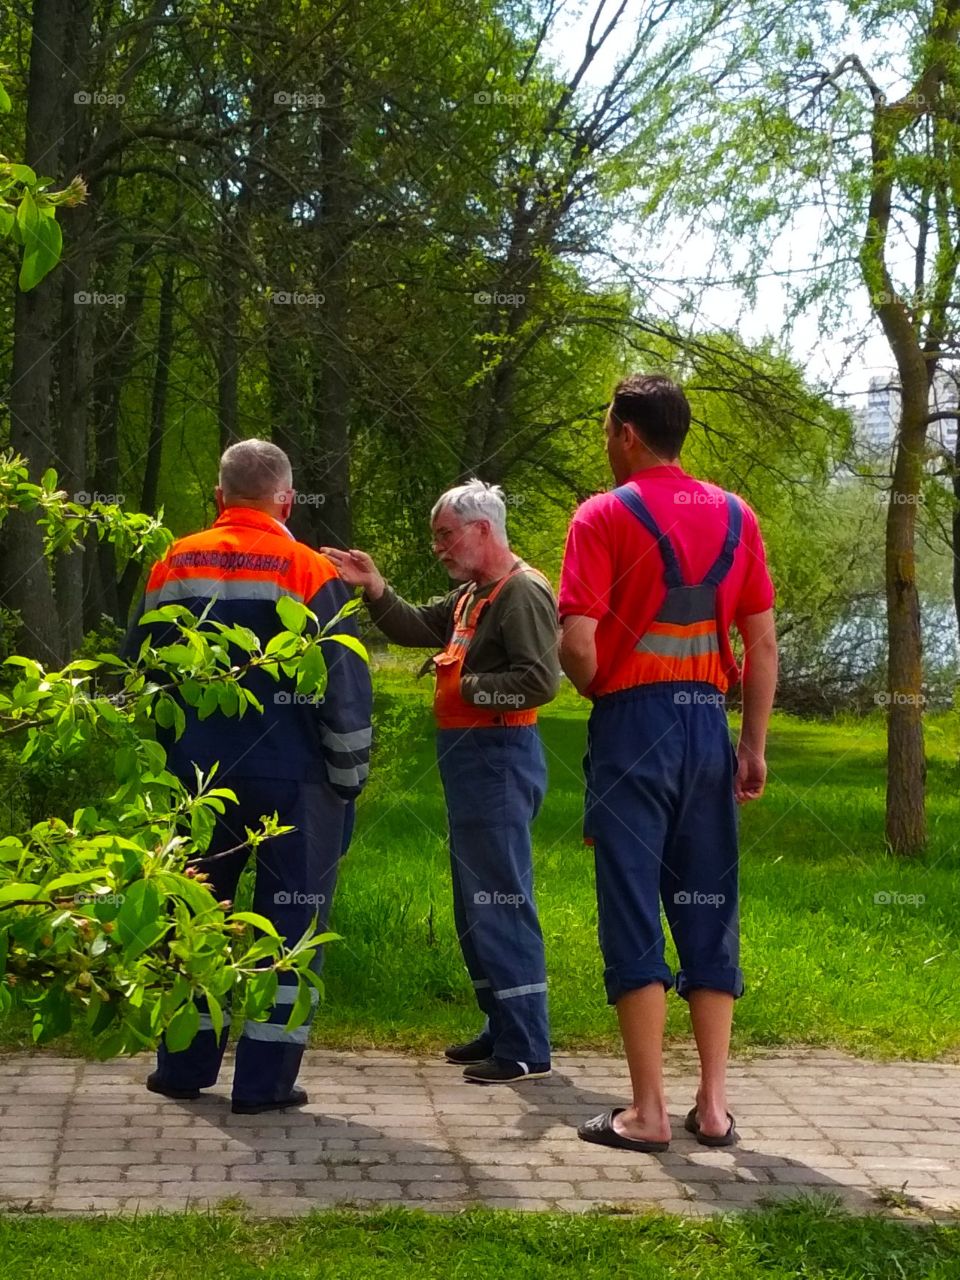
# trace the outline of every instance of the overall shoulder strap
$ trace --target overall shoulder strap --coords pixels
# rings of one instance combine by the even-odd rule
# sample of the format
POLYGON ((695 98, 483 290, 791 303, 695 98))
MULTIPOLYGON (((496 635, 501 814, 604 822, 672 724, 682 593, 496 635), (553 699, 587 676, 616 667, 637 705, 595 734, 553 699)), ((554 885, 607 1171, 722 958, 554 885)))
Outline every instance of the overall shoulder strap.
POLYGON ((725 492, 728 521, 726 536, 720 554, 703 579, 704 585, 718 586, 730 571, 740 540, 743 517, 742 508, 738 499, 731 493, 725 492))
POLYGON ((656 540, 663 564, 665 581, 668 588, 680 587, 684 585, 683 576, 673 547, 667 535, 663 533, 639 492, 628 483, 613 490, 614 495, 648 531, 656 540))

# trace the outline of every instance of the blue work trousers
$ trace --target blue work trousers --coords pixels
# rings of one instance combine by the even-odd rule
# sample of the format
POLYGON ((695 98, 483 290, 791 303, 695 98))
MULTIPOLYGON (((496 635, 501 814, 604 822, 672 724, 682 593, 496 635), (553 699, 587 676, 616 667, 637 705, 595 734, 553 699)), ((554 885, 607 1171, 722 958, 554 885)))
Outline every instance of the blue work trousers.
POLYGON ((463 955, 481 1009, 487 1017, 493 1056, 529 1064, 549 1064, 550 1051, 544 945, 534 897, 530 826, 540 808, 546 786, 546 767, 538 730, 533 726, 438 730, 438 762, 445 793, 449 820, 454 916, 463 955))
POLYGON ((643 685, 596 699, 589 720, 584 834, 594 844, 599 931, 608 1001, 613 1004, 625 993, 659 981, 669 988, 675 980, 665 960, 660 908, 661 901, 681 962, 675 986, 682 997, 698 987, 742 995, 744 978, 739 967, 738 850, 737 816, 733 788, 737 758, 729 736, 723 695, 710 684, 666 682, 643 685))
MULTIPOLYGON (((257 851, 253 910, 270 920, 290 946, 299 939, 316 916, 318 932, 326 928, 336 883, 339 860, 352 830, 353 804, 341 801, 326 784, 230 776, 227 782, 239 798, 218 819, 202 869, 210 876, 216 899, 232 899, 250 852, 246 847, 224 857, 209 857, 244 843, 246 827, 259 828, 261 815, 277 812, 281 823, 295 826, 296 831, 262 842, 257 851)), ((246 1020, 238 1038, 233 1083, 233 1100, 245 1102, 279 1101, 289 1096, 296 1080, 308 1036, 310 1020, 290 1032, 284 1030, 298 986, 293 975, 281 974, 276 1000, 266 1021, 246 1020)), ((226 1025, 219 1039, 212 1029, 208 1012, 201 1013, 201 1029, 187 1049, 171 1053, 162 1043, 158 1051, 158 1068, 161 1084, 176 1089, 206 1088, 216 1083, 228 1037, 226 1025)), ((322 962, 322 948, 313 967, 317 970, 322 962)))

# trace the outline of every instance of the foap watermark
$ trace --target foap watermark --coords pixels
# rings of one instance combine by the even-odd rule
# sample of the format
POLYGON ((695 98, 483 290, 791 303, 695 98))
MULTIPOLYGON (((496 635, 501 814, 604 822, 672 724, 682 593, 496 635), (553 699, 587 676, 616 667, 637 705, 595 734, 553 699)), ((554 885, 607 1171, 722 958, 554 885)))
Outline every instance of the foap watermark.
POLYGON ((895 705, 916 706, 924 706, 927 698, 922 694, 916 694, 895 690, 893 691, 882 691, 875 694, 874 699, 875 704, 882 707, 895 705))
POLYGON ((305 893, 297 890, 289 891, 281 890, 274 893, 273 900, 275 905, 288 905, 323 906, 326 902, 326 896, 322 894, 305 893))
POLYGON ((324 696, 316 694, 306 694, 294 691, 278 691, 273 696, 274 704, 279 706, 292 705, 304 705, 315 706, 324 704, 324 696))
POLYGON ((321 293, 290 291, 276 291, 270 294, 270 300, 273 305, 322 306, 325 301, 325 296, 321 293))
POLYGON ((903 505, 912 505, 921 506, 925 504, 926 498, 924 493, 904 493, 897 491, 890 491, 880 490, 876 496, 876 501, 881 504, 885 503, 896 506, 903 505))
POLYGON ((93 904, 98 905, 122 905, 126 896, 122 893, 104 891, 96 893, 90 892, 78 892, 73 895, 73 902, 78 906, 93 904))
POLYGON ((473 96, 474 103, 478 105, 519 105, 523 100, 525 95, 521 92, 507 92, 495 89, 476 91, 473 96))
POLYGON ((871 303, 875 306, 881 306, 893 303, 899 304, 909 310, 917 310, 927 305, 927 296, 921 291, 910 293, 902 293, 896 290, 892 291, 881 290, 870 295, 871 303))
POLYGON ((122 293, 103 293, 96 291, 76 291, 73 296, 74 304, 80 306, 123 306, 126 301, 126 295, 122 293))
POLYGON ((498 891, 479 890, 474 893, 473 900, 475 905, 498 905, 519 906, 526 903, 526 897, 522 894, 505 893, 498 891))
POLYGON ((523 305, 525 301, 525 293, 506 293, 485 291, 481 290, 473 293, 473 302, 478 305, 517 306, 523 305))
POLYGON ((679 491, 674 494, 674 503, 681 505, 694 505, 719 506, 725 504, 726 500, 724 493, 717 493, 707 490, 694 490, 689 492, 679 491))
POLYGON ((676 905, 702 905, 718 907, 724 904, 727 899, 723 893, 709 894, 696 890, 688 891, 684 890, 675 892, 673 900, 676 905))
POLYGON ((298 90, 281 90, 274 93, 273 100, 275 105, 280 105, 298 107, 322 107, 326 105, 326 99, 324 94, 316 92, 306 92, 298 90))
POLYGON ((679 690, 674 693, 673 700, 675 705, 696 705, 725 706, 725 695, 719 692, 708 692, 701 690, 679 690))
POLYGON ((478 691, 474 698, 474 704, 478 706, 493 707, 503 707, 520 708, 526 705, 526 695, 511 693, 478 691))
POLYGON ((926 899, 924 894, 907 894, 896 891, 876 891, 873 896, 874 905, 905 905, 916 906, 923 905, 926 899))
POLYGON ((97 491, 91 492, 85 490, 75 492, 72 496, 72 501, 79 505, 87 505, 98 503, 109 505, 121 506, 125 504, 126 498, 125 493, 104 493, 97 491))
POLYGON ((73 94, 73 102, 78 105, 114 105, 119 106, 124 104, 127 98, 121 93, 114 93, 98 90, 79 90, 73 94))

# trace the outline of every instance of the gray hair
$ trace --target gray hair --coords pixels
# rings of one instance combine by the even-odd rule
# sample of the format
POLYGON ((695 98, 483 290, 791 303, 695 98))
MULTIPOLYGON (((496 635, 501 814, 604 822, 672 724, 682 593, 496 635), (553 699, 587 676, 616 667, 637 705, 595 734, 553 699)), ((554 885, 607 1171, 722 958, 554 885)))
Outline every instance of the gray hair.
POLYGON ((278 494, 290 491, 293 483, 291 464, 285 452, 275 444, 252 437, 229 446, 220 459, 219 484, 227 501, 242 499, 259 502, 278 501, 278 494))
POLYGON ((472 478, 466 483, 448 490, 435 503, 430 516, 432 524, 441 511, 448 508, 464 522, 485 519, 489 521, 493 530, 503 542, 507 542, 506 519, 506 506, 503 491, 500 486, 488 484, 477 478, 472 478))

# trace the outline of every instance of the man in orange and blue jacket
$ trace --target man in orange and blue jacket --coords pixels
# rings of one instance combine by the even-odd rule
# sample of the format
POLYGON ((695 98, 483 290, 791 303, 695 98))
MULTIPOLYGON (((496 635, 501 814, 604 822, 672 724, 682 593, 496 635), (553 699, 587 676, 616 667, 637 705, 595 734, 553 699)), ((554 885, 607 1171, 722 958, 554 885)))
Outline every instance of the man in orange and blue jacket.
MULTIPOLYGON (((372 692, 368 667, 361 657, 341 644, 325 646, 329 677, 322 697, 304 698, 285 675, 277 683, 262 670, 247 671, 242 681, 263 705, 263 714, 228 717, 217 712, 201 720, 195 709, 185 705, 186 729, 178 741, 164 734, 169 769, 189 786, 195 785, 195 765, 205 773, 218 761, 217 783, 234 789, 238 802, 219 818, 202 866, 218 899, 232 899, 249 853, 244 828, 259 828, 261 815, 275 813, 295 831, 263 842, 258 848, 253 909, 272 921, 283 937, 296 941, 317 917, 317 929, 326 929, 340 859, 352 832, 353 806, 369 770, 372 692)), ((184 604, 198 615, 209 606, 208 618, 252 629, 263 645, 282 628, 275 606, 283 596, 303 602, 316 616, 321 628, 339 613, 351 594, 328 558, 295 539, 286 526, 295 496, 289 459, 276 445, 251 438, 230 446, 222 456, 216 498, 219 516, 211 528, 178 540, 153 570, 125 646, 127 657, 136 656, 149 630, 154 646, 168 639, 161 624, 140 624, 144 612, 172 603, 184 604)), ((283 975, 267 1021, 245 1021, 237 1046, 233 1086, 233 1112, 256 1113, 304 1104, 308 1095, 295 1084, 308 1034, 308 1022, 290 1032, 284 1030, 298 986, 293 975, 283 975)), ((205 1011, 199 1032, 187 1050, 172 1052, 160 1045, 157 1069, 146 1082, 149 1090, 179 1099, 191 1099, 216 1082, 227 1040, 226 1027, 218 1038, 205 1011)), ((338 624, 339 631, 356 636, 355 623, 349 617, 338 624)))

